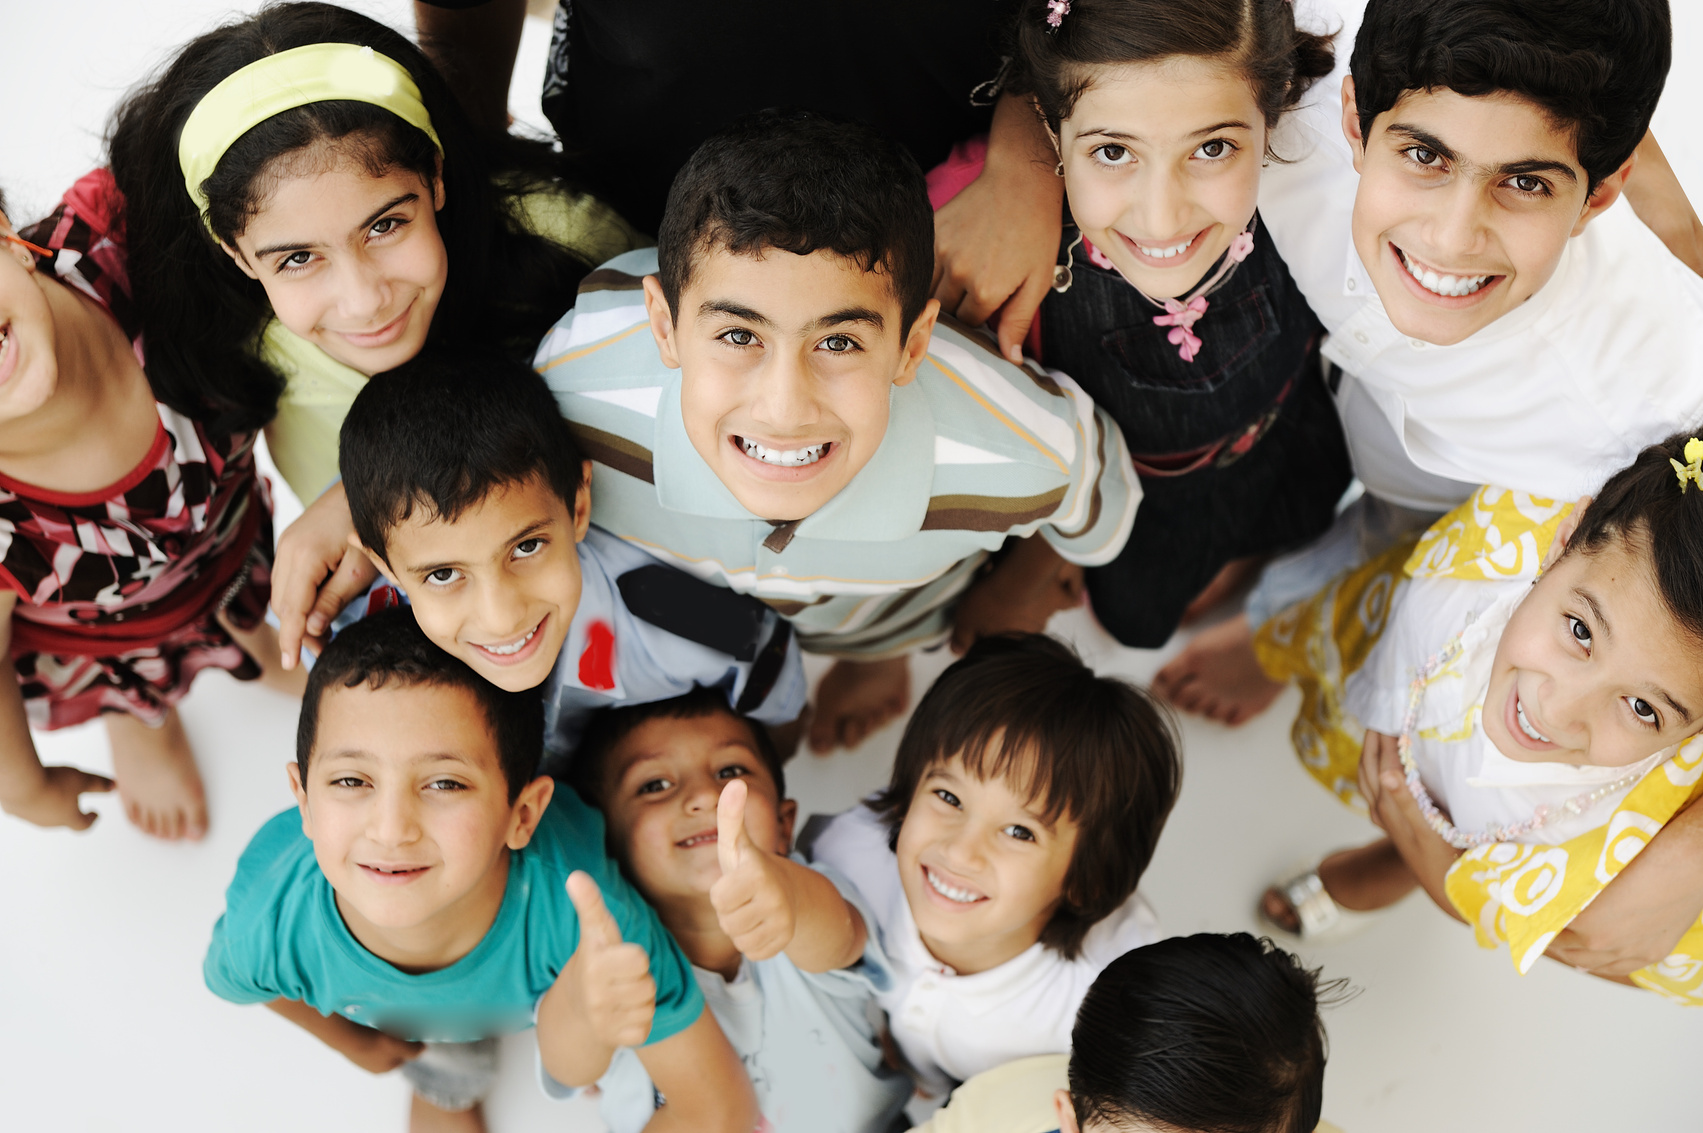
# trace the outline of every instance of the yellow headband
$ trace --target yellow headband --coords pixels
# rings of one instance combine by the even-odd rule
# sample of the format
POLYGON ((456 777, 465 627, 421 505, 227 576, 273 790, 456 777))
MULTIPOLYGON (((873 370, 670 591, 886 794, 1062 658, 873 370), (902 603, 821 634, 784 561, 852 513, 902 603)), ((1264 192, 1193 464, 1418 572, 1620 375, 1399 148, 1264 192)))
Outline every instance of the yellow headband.
POLYGON ((319 43, 279 52, 244 67, 224 79, 202 99, 186 121, 179 144, 179 156, 187 190, 206 220, 209 205, 201 187, 230 146, 255 126, 284 111, 312 103, 337 100, 363 101, 383 108, 424 132, 441 153, 443 148, 420 97, 419 89, 407 71, 392 59, 369 48, 346 43, 319 43))

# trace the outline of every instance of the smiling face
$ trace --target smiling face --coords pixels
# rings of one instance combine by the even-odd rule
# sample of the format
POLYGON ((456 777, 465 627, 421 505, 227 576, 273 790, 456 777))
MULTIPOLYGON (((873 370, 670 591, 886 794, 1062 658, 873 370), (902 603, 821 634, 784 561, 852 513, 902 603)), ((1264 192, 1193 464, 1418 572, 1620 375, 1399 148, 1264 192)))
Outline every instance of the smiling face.
POLYGON ((494 920, 506 886, 509 851, 525 847, 550 797, 551 779, 536 779, 511 803, 496 744, 479 701, 466 688, 391 683, 381 687, 328 687, 320 703, 316 737, 305 780, 296 764, 289 765, 291 782, 318 865, 334 889, 343 919, 361 942, 385 958, 429 940, 447 954, 437 958, 449 964, 476 944, 494 920))
POLYGON ((1442 346, 1457 343, 1523 304, 1549 281, 1570 238, 1616 200, 1631 162, 1590 193, 1570 129, 1558 128, 1538 106, 1511 94, 1465 97, 1450 90, 1407 92, 1390 110, 1377 116, 1363 145, 1351 79, 1343 85, 1343 123, 1361 176, 1351 220, 1354 244, 1394 325, 1405 335, 1442 346))
POLYGON ((386 577, 407 595, 419 626, 435 645, 468 664, 477 674, 506 691, 520 691, 542 685, 554 666, 579 603, 582 581, 576 543, 583 539, 590 521, 589 466, 572 510, 539 475, 497 489, 448 523, 420 506, 387 533, 384 556, 367 552, 386 577))
POLYGON ((1482 717, 1486 736, 1510 760, 1616 767, 1633 764, 1703 729, 1703 650, 1663 607, 1649 558, 1619 539, 1608 547, 1567 553, 1535 583, 1510 620, 1497 647, 1482 717))
POLYGON ((663 363, 681 369, 682 413, 690 443, 744 508, 763 518, 787 521, 805 518, 833 498, 871 459, 885 435, 891 387, 910 383, 927 348, 939 304, 932 299, 906 335, 901 333, 899 302, 885 273, 864 271, 857 262, 824 250, 802 256, 771 249, 759 255, 738 255, 717 246, 696 254, 675 322, 656 276, 645 279, 645 302, 663 363))
POLYGON ((368 376, 394 368, 415 356, 424 344, 447 279, 449 261, 435 218, 445 202, 441 178, 429 184, 413 171, 397 168, 375 178, 356 157, 324 143, 280 160, 276 182, 261 209, 227 251, 244 273, 260 282, 279 321, 293 333, 321 348, 334 359, 368 376))
POLYGON ((1097 68, 1093 80, 1059 128, 1059 142, 1071 214, 1089 241, 1106 254, 1133 285, 1156 298, 1179 297, 1195 287, 1254 215, 1266 137, 1265 122, 1246 79, 1211 59, 1185 56, 1138 64, 1097 68))
POLYGON ((736 777, 747 781, 745 824, 754 844, 765 852, 785 852, 791 845, 797 803, 779 798, 774 778, 754 746, 748 725, 725 711, 684 718, 657 717, 639 724, 605 755, 598 791, 612 846, 646 899, 663 907, 676 902, 700 902, 707 908, 710 889, 722 875, 717 852, 717 803, 723 787, 736 777))
MULTIPOLYGON (((51 398, 58 387, 57 326, 44 286, 58 286, 37 277, 32 253, 10 240, 0 240, 0 422, 16 420, 34 413, 51 398)), ((0 214, 0 235, 16 235, 4 214, 0 214)))
POLYGON ((1004 779, 981 780, 968 775, 957 755, 936 764, 921 778, 902 823, 896 848, 901 884, 926 948, 961 975, 986 970, 1008 961, 1035 944, 1060 903, 1077 838, 1077 824, 1065 815, 1048 824, 1038 800, 1029 800, 1004 779))

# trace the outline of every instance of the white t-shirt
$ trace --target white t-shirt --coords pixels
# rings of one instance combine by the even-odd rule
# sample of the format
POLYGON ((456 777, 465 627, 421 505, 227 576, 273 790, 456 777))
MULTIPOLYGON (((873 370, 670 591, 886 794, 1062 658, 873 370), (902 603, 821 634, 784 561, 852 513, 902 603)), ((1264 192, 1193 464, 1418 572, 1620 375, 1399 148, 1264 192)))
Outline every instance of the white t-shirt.
POLYGON ((1289 163, 1273 162, 1263 172, 1259 205, 1262 220, 1304 295, 1330 334, 1322 352, 1345 371, 1335 394, 1356 473, 1373 494, 1409 508, 1447 511, 1480 483, 1495 483, 1543 497, 1571 500, 1593 490, 1645 446, 1703 423, 1703 281, 1672 255, 1622 199, 1569 241, 1552 278, 1524 305, 1457 344, 1443 347, 1404 337, 1390 321, 1351 242, 1351 217, 1359 179, 1341 129, 1341 86, 1352 45, 1352 27, 1337 39, 1337 71, 1316 84, 1273 133, 1272 148, 1289 163))
POLYGON ((1039 943, 995 969, 960 976, 934 958, 923 943, 905 897, 885 822, 863 804, 830 820, 815 841, 812 856, 848 877, 863 895, 893 976, 887 988, 877 990, 877 1002, 888 1012, 890 1033, 919 1079, 919 1086, 939 1104, 954 1084, 1013 1059, 1042 1054, 1068 1052, 1077 1009, 1094 979, 1107 964, 1131 949, 1154 942, 1160 935, 1156 917, 1138 892, 1089 931, 1075 961, 1039 943))

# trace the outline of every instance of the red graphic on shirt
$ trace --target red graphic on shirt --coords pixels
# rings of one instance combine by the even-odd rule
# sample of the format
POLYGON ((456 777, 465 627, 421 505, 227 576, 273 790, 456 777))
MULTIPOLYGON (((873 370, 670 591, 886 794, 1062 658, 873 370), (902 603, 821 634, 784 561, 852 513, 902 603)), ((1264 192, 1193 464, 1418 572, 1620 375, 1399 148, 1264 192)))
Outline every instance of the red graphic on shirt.
POLYGON ((589 625, 586 632, 586 644, 580 658, 578 675, 580 683, 590 690, 611 691, 617 686, 614 677, 614 634, 609 624, 597 619, 589 625))
POLYGON ((380 611, 401 605, 401 595, 393 586, 375 586, 369 593, 365 616, 370 616, 380 611))

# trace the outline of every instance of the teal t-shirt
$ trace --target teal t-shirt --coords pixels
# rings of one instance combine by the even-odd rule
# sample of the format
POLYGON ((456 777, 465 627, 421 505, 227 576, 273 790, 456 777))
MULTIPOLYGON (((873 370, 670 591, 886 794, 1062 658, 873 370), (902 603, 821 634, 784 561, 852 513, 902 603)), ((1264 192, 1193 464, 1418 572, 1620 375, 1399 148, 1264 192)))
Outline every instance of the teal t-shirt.
POLYGON ((262 1003, 285 997, 410 1040, 465 1041, 526 1029, 531 1023, 535 1004, 575 952, 579 934, 577 916, 564 884, 576 868, 593 876, 626 941, 646 949, 656 987, 656 1010, 648 1042, 660 1041, 683 1030, 700 1016, 705 1003, 685 956, 649 906, 623 878, 606 852, 603 817, 565 789, 556 793, 528 846, 511 854, 507 884, 496 922, 473 950, 450 967, 423 974, 407 974, 367 951, 346 927, 294 807, 265 823, 241 856, 204 964, 204 980, 216 995, 236 1003, 262 1003))

